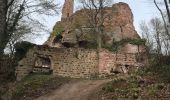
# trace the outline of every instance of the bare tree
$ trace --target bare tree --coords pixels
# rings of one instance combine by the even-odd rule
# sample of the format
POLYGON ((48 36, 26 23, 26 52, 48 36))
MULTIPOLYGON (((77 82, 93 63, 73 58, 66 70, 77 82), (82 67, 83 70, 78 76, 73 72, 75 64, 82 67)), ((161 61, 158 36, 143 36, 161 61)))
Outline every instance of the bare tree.
POLYGON ((6 29, 6 13, 5 9, 7 8, 7 1, 5 0, 1 0, 0 3, 0 58, 3 52, 4 42, 5 39, 2 38, 6 37, 5 31, 6 29))
POLYGON ((155 19, 151 19, 150 24, 151 22, 152 31, 154 34, 155 40, 157 45, 157 49, 156 50, 158 55, 161 55, 162 54, 162 50, 161 37, 162 33, 163 35, 162 30, 162 26, 164 25, 161 25, 161 22, 159 18, 153 18, 155 19))
POLYGON ((144 22, 141 23, 140 26, 141 31, 143 35, 142 34, 143 38, 145 38, 147 41, 147 45, 149 49, 150 53, 156 53, 158 56, 159 57, 162 55, 169 55, 170 53, 169 49, 170 45, 170 40, 167 35, 166 32, 166 30, 165 30, 163 22, 158 18, 155 18, 151 19, 149 23, 148 24, 148 25, 144 22), (155 51, 157 52, 154 52, 155 51))
POLYGON ((165 5, 168 17, 169 22, 170 24, 170 13, 167 0, 164 0, 165 5))
POLYGON ((93 28, 94 33, 97 35, 97 39, 98 49, 102 48, 101 47, 101 41, 102 43, 101 35, 103 34, 104 22, 105 18, 105 14, 104 7, 109 6, 111 4, 111 0, 81 0, 80 3, 84 6, 82 7, 86 10, 84 10, 88 19, 89 26, 92 28, 93 28))
POLYGON ((145 23, 147 22, 143 21, 140 23, 140 28, 142 36, 142 38, 146 39, 146 44, 148 48, 149 53, 151 53, 153 50, 153 41, 152 37, 153 37, 150 31, 149 26, 145 23))
MULTIPOLYGON (((165 32, 169 39, 170 39, 170 34, 167 26, 168 26, 166 22, 166 20, 164 16, 164 14, 160 7, 158 5, 156 1, 157 0, 154 0, 154 3, 157 8, 159 11, 163 20, 164 24, 165 32)), ((169 18, 169 14, 168 12, 168 16, 169 18)), ((165 0, 165 2, 166 2, 166 1, 165 0)), ((168 10, 168 9, 167 8, 167 10, 168 10)))
MULTIPOLYGON (((7 58, 7 61, 2 63, 4 63, 3 66, 0 66, 0 72, 3 72, 4 77, 9 75, 10 77, 14 76, 15 65, 16 63, 14 56, 14 44, 24 36, 27 34, 36 34, 40 32, 41 31, 46 31, 46 29, 42 21, 43 20, 38 20, 41 18, 36 18, 41 15, 45 15, 49 16, 56 15, 57 13, 58 8, 58 4, 56 4, 55 5, 54 0, 0 0, 0 60, 3 56, 4 59, 4 49, 8 46, 11 53, 9 57, 5 57, 7 58), (9 63, 7 64, 6 62, 7 62, 9 63)), ((6 60, 1 60, 4 61, 6 60)))
MULTIPOLYGON (((0 9, 2 14, 1 15, 5 16, 5 21, 3 21, 4 25, 3 26, 3 30, 6 30, 1 32, 0 33, 0 55, 2 55, 4 50, 4 49, 13 37, 16 37, 17 34, 18 39, 24 35, 28 33, 35 33, 40 31, 41 30, 45 30, 45 28, 42 22, 35 17, 33 16, 44 15, 54 15, 57 13, 58 5, 54 3, 54 0, 16 0, 1 0, 0 3, 0 9)), ((3 20, 2 18, 1 20, 3 20)))

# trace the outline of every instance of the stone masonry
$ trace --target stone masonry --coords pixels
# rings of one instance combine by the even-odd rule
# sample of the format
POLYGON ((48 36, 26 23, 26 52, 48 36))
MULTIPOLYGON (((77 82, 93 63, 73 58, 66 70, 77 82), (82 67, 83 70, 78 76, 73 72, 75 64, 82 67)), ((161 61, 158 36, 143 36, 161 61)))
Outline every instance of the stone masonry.
POLYGON ((17 76, 17 80, 20 80, 26 76, 33 72, 33 68, 35 67, 36 58, 39 57, 48 58, 51 60, 51 64, 50 69, 54 72, 51 74, 58 76, 70 77, 77 78, 86 78, 103 76, 110 75, 114 74, 114 70, 120 73, 128 73, 128 68, 135 66, 139 66, 141 64, 136 61, 136 57, 135 54, 117 54, 107 51, 109 50, 104 49, 100 50, 99 55, 96 49, 92 49, 74 48, 54 48, 43 46, 37 46, 32 49, 30 49, 25 58, 20 61, 16 72, 17 76))
MULTIPOLYGON (((104 44, 105 42, 105 46, 110 47, 112 46, 113 41, 120 41, 124 39, 140 39, 139 35, 137 33, 133 24, 133 14, 128 4, 121 2, 118 3, 114 4, 113 3, 112 7, 108 7, 104 8, 104 17, 105 17, 103 25, 104 25, 104 36, 102 36, 102 40, 104 44)), ((74 44, 78 44, 78 42, 84 41, 91 42, 95 42, 96 36, 93 35, 96 33, 88 32, 91 29, 87 26, 89 25, 89 21, 87 11, 88 13, 87 9, 85 9, 79 10, 74 13, 73 12, 73 1, 71 0, 66 0, 66 1, 63 8, 62 16, 62 20, 57 22, 55 26, 54 27, 54 31, 57 30, 58 27, 62 26, 64 31, 59 34, 61 34, 63 38, 62 39, 61 45, 65 43, 74 44), (69 12, 69 17, 67 17, 67 13, 69 12), (69 20, 64 20, 64 19, 68 19, 69 20), (78 36, 78 40, 77 38, 78 36)), ((44 43, 52 47, 61 47, 60 45, 58 46, 58 43, 53 43, 55 39, 55 35, 51 34, 51 35, 47 41, 44 43)), ((135 46, 128 44, 125 45, 127 46, 122 46, 120 52, 131 52, 131 49, 128 48, 131 47, 133 48, 135 46)))
POLYGON ((62 11, 62 16, 61 20, 67 19, 68 18, 73 14, 74 6, 74 0, 65 0, 65 1, 62 11))
MULTIPOLYGON (((52 34, 44 45, 40 46, 36 46, 28 51, 25 57, 18 64, 16 71, 17 80, 20 80, 31 73, 37 72, 38 71, 42 72, 46 72, 50 71, 52 75, 57 76, 69 77, 76 78, 82 78, 101 77, 115 74, 120 73, 129 73, 130 69, 135 69, 138 67, 146 65, 147 61, 146 50, 144 45, 133 45, 129 43, 124 44, 117 52, 111 52, 105 49, 99 49, 101 50, 93 49, 83 48, 76 46, 72 46, 78 43, 87 42, 91 39, 91 40, 95 40, 96 37, 89 32, 89 27, 86 26, 88 23, 86 14, 84 13, 85 9, 73 13, 73 8, 74 0, 65 0, 64 6, 62 12, 62 16, 61 21, 57 22, 54 27, 54 33, 56 28, 61 28, 62 25, 63 30, 60 34, 63 39, 59 42, 53 43, 57 36, 52 34), (66 47, 66 43, 70 45, 71 47, 66 47), (78 35, 83 36, 77 39, 78 35), (81 28, 81 31, 78 29, 81 28), (79 28, 76 27, 79 26, 79 28), (139 57, 140 54, 140 59, 139 57)), ((130 8, 127 4, 121 2, 113 5, 112 7, 108 7, 104 8, 105 10, 106 19, 104 21, 104 30, 105 42, 106 46, 110 46, 114 41, 120 41, 124 39, 141 39, 135 30, 133 23, 133 15, 130 8)))

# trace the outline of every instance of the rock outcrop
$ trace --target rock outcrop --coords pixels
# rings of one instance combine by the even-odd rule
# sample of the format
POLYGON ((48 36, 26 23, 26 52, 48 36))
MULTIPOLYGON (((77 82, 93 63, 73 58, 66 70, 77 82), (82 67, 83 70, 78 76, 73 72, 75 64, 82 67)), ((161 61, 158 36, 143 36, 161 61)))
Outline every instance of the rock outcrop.
MULTIPOLYGON (((88 43, 92 43, 87 45, 95 45, 96 37, 95 33, 92 32, 90 28, 87 12, 89 11, 84 9, 83 9, 78 11, 77 11, 74 13, 69 17, 63 19, 63 16, 61 21, 57 22, 55 26, 54 27, 53 33, 45 44, 46 44, 52 47, 65 47, 60 44, 63 44, 69 47, 69 46, 78 47, 78 45, 82 44, 84 45, 88 43), (60 43, 54 43, 54 38, 55 40, 56 35, 54 35, 59 28, 61 28, 64 30, 58 33, 62 35, 62 37, 63 37, 60 43)), ((116 41, 120 41, 124 39, 141 39, 135 30, 133 23, 133 15, 131 10, 128 4, 120 2, 120 3, 115 4, 111 7, 108 7, 104 8, 104 18, 105 16, 104 23, 104 31, 102 35, 102 40, 104 48, 105 47, 109 47, 113 46, 113 42, 116 41)), ((130 48, 128 43, 126 43, 127 46, 123 46, 119 52, 124 52, 121 50, 126 50, 126 47, 130 48)), ((70 9, 73 9, 73 7, 69 5, 66 7, 65 8, 66 2, 63 9, 70 7, 70 9)), ((133 45, 131 45, 132 48, 136 48, 137 50, 137 46, 133 45)), ((144 46, 141 46, 142 50, 144 50, 145 53, 144 46)), ((67 10, 64 13, 63 11, 63 15, 64 17, 67 11, 67 10)), ((129 51, 126 52, 130 53, 128 52, 133 53, 133 52, 129 51)), ((134 52, 135 54, 137 51, 134 52)))

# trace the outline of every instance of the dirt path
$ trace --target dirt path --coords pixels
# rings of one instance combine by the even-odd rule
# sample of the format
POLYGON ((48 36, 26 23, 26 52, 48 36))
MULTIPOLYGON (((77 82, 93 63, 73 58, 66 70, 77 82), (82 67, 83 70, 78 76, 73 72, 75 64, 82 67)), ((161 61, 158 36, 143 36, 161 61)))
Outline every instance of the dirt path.
POLYGON ((47 95, 39 97, 37 100, 88 100, 88 96, 98 87, 103 84, 109 82, 109 80, 82 80, 82 81, 70 83, 68 83, 62 86, 58 89, 52 92, 53 93, 48 93, 47 95))

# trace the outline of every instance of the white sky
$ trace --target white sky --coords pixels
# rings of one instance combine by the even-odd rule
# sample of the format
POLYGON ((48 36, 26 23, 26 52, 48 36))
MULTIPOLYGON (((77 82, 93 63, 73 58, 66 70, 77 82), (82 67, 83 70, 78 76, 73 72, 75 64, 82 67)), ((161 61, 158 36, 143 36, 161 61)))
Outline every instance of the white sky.
MULTIPOLYGON (((130 7, 133 13, 134 17, 134 25, 138 33, 139 34, 140 34, 139 25, 142 20, 144 20, 148 22, 151 18, 155 17, 160 16, 160 14, 153 3, 153 0, 113 0, 114 3, 120 2, 124 2, 128 4, 129 4, 130 7)), ((46 21, 48 22, 45 23, 52 32, 52 29, 56 22, 60 20, 61 16, 61 14, 56 16, 50 17, 46 17, 46 21)), ((36 39, 35 40, 34 42, 38 44, 42 44, 43 43, 48 39, 49 33, 46 33, 44 34, 40 37, 36 39)), ((57 0, 55 1, 60 2, 60 3, 61 8, 65 0, 57 0)), ((76 2, 75 4, 75 9, 77 9, 76 2)), ((157 0, 158 2, 162 0, 157 0)), ((61 13, 61 10, 60 11, 61 13)))

